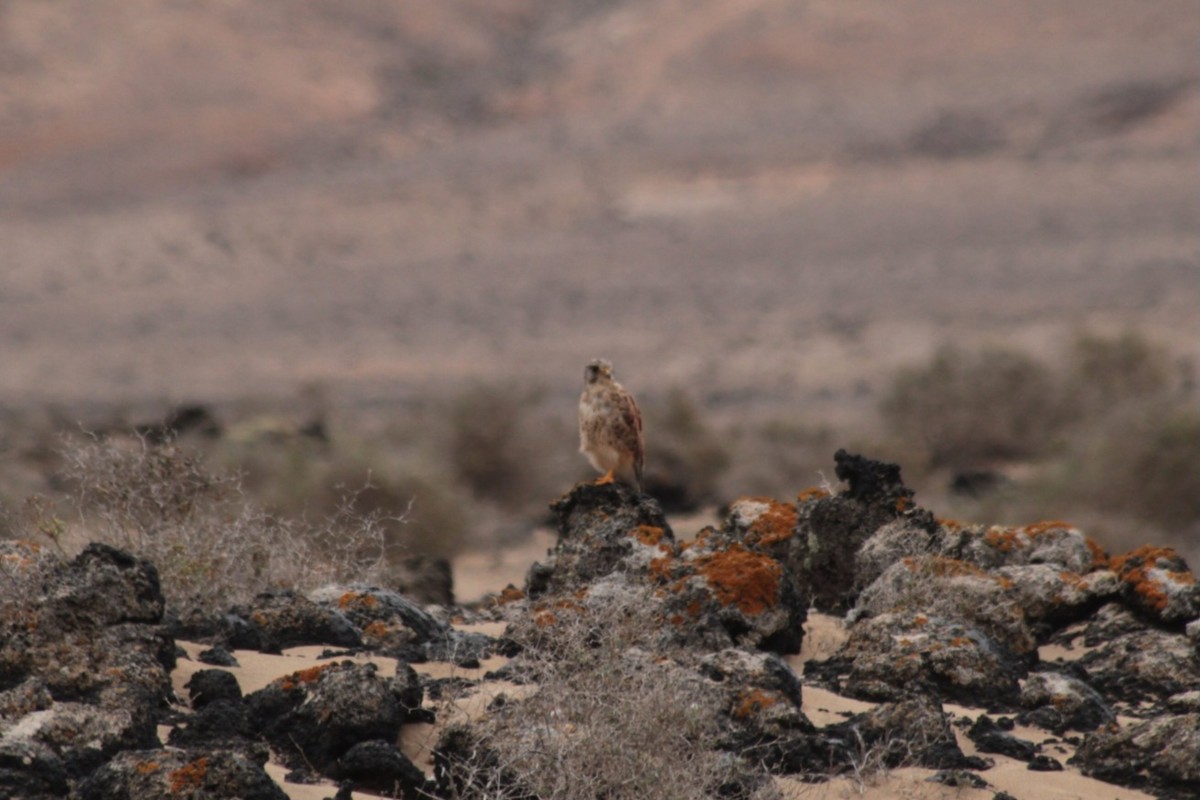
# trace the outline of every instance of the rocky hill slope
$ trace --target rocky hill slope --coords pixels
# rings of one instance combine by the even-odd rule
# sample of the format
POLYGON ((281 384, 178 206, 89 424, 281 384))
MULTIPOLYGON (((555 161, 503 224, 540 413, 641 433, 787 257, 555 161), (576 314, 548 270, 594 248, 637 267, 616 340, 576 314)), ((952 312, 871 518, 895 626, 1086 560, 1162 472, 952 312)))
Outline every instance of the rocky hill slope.
POLYGON ((653 500, 617 485, 580 484, 553 504, 559 540, 544 562, 532 565, 524 587, 507 586, 478 608, 424 606, 382 586, 331 586, 307 596, 281 590, 216 617, 182 619, 165 609, 155 566, 100 544, 69 560, 28 542, 3 542, 0 621, 0 796, 29 798, 266 798, 371 795, 413 798, 791 797, 820 785, 906 780, 926 797, 1047 798, 1059 775, 1085 782, 1079 796, 1194 798, 1200 788, 1200 589, 1187 565, 1171 551, 1147 547, 1112 557, 1067 522, 1011 528, 958 524, 918 507, 893 466, 838 452, 839 491, 809 490, 790 500, 745 497, 732 505, 723 524, 680 539, 653 500), (272 658, 276 673, 252 683, 238 662, 272 658), (839 632, 816 652, 806 638, 817 617, 839 632), (843 700, 853 710, 833 719, 827 707, 843 700))

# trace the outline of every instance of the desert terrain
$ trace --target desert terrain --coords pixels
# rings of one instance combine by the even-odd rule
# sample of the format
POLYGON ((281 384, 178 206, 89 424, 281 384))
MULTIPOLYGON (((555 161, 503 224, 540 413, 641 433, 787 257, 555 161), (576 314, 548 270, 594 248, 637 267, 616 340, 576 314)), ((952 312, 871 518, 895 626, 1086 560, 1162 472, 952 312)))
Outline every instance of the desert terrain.
MULTIPOLYGON (((665 508, 682 537, 716 520, 739 494, 792 498, 807 486, 833 487, 832 453, 841 446, 904 465, 906 482, 946 528, 972 522, 1018 525, 1065 516, 1116 554, 1150 542, 1171 544, 1194 565, 1200 557, 1200 515, 1186 490, 1200 475, 1196 379, 1200 349, 1200 0, 972 3, 799 0, 524 0, 166 3, 143 0, 13 0, 0 6, 0 527, 4 539, 29 532, 13 515, 31 495, 69 504, 79 483, 63 433, 143 431, 185 405, 219 420, 220 436, 187 440, 216 465, 242 473, 247 496, 278 517, 330 512, 336 490, 366 486, 363 510, 390 518, 401 547, 450 559, 458 602, 473 603, 523 579, 551 544, 545 504, 590 473, 576 451, 575 403, 585 362, 604 355, 646 409, 649 471, 687 500, 665 508), (1087 415, 1088 425, 1049 427, 1044 444, 939 460, 932 444, 898 429, 884 411, 903 371, 933 365, 948 345, 973 354, 1002 348, 1037 362, 1046 387, 1016 418, 1087 415), (1108 414, 1106 394, 1075 380, 1081 337, 1134 342, 1132 362, 1153 355, 1155 391, 1108 414), (993 476, 1009 490, 978 496, 951 491, 958 474, 993 476)), ((981 791, 928 787, 929 771, 899 768, 878 787, 846 781, 794 788, 797 797, 991 796, 981 791)), ((1090 797, 1095 787, 1072 770, 1038 781, 1000 766, 988 777, 1020 798, 1090 797)), ((263 686, 316 654, 244 652, 243 688, 263 686)), ((96 532, 81 515, 43 515, 33 529, 77 550, 96 532)), ((805 682, 804 713, 826 722, 862 707, 805 682)), ((806 644, 842 645, 841 620, 814 613, 806 644)), ((1000 392, 957 401, 987 414, 1008 402, 1000 392)), ((330 785, 286 788, 297 797, 331 796, 330 785)), ((173 677, 178 693, 195 663, 184 659, 173 677)), ((1143 797, 1136 789, 1104 786, 1113 797, 1143 797)))

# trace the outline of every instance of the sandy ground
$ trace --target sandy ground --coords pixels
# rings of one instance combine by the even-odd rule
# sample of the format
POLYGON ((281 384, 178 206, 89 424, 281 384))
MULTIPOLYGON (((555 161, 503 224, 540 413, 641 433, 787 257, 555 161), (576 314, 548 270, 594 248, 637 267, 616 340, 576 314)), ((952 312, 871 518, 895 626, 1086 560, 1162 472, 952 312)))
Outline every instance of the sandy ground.
MULTIPOLYGON (((786 797, 798 800, 884 800, 901 797, 917 800, 988 800, 1001 789, 1023 800, 1150 800, 1150 795, 1086 778, 1071 766, 1058 773, 1031 773, 1023 762, 992 754, 996 766, 980 774, 993 788, 979 790, 947 787, 927 781, 934 770, 915 768, 873 770, 815 785, 786 778, 777 780, 786 797)), ((444 725, 479 717, 495 694, 503 692, 516 699, 535 688, 496 681, 483 683, 459 699, 437 703, 438 723, 406 725, 397 744, 403 752, 430 775, 431 749, 444 725)), ((251 651, 235 651, 240 666, 228 669, 236 676, 244 693, 252 692, 289 673, 316 665, 323 646, 290 648, 281 655, 267 655, 251 651)), ((812 612, 807 623, 803 651, 788 661, 800 674, 805 661, 831 656, 846 636, 840 619, 812 612)), ((826 726, 871 708, 873 704, 841 696, 816 686, 804 685, 803 711, 816 726, 826 726)), ((286 769, 272 761, 267 770, 294 800, 319 800, 332 796, 337 789, 330 781, 305 786, 284 781, 286 769)), ((477 669, 464 669, 444 662, 412 665, 418 672, 434 677, 459 676, 475 680, 504 663, 503 658, 490 658, 477 669)), ((194 659, 207 645, 181 641, 189 657, 180 661, 171 678, 178 697, 186 697, 185 684, 197 670, 211 668, 194 659)), ((1063 763, 1074 753, 1072 747, 1042 730, 1017 725, 1014 735, 1045 745, 1045 752, 1063 763)), ((375 663, 384 675, 395 674, 395 660, 357 655, 354 660, 375 663)), ((1052 661, 1064 655, 1077 658, 1082 652, 1054 646, 1039 651, 1044 660, 1052 661)), ((985 709, 946 703, 945 710, 957 716, 978 717, 985 709)), ((460 628, 496 635, 504 628, 499 622, 460 628)), ((967 755, 976 753, 972 742, 956 727, 959 744, 967 755)), ((517 566, 504 562, 497 569, 502 578, 517 566)))

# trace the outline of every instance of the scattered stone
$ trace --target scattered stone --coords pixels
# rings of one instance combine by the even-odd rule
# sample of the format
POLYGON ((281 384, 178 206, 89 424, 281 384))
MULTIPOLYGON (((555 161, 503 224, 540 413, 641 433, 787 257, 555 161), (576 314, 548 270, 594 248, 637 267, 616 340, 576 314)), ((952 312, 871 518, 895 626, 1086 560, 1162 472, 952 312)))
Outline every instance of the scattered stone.
POLYGON ((328 775, 333 773, 336 761, 356 743, 373 739, 395 740, 401 724, 421 706, 423 692, 415 672, 408 665, 398 664, 396 678, 380 677, 374 664, 343 661, 314 667, 277 679, 266 687, 245 697, 249 729, 266 739, 290 768, 310 766, 328 775))
POLYGON ((0 686, 0 796, 61 796, 68 785, 125 750, 158 746, 156 724, 171 695, 168 670, 174 665, 174 644, 160 626, 164 604, 154 566, 107 545, 92 544, 71 561, 47 555, 34 545, 13 544, 3 548, 5 591, 0 600, 0 686))
POLYGON ((236 658, 225 646, 219 644, 211 648, 201 651, 198 655, 198 660, 209 665, 224 667, 238 667, 239 663, 236 658))
POLYGON ((1062 771, 1064 768, 1061 762, 1050 756, 1043 754, 1039 754, 1030 759, 1027 765, 1027 769, 1031 771, 1062 771))
POLYGON ((971 563, 941 556, 907 557, 891 566, 861 593, 853 615, 855 619, 891 612, 907 611, 958 623, 978 630, 1012 654, 1033 661, 1037 642, 1026 623, 1024 612, 1015 595, 1012 581, 1002 576, 985 571, 971 563))
POLYGON ((387 793, 391 796, 409 798, 428 797, 424 772, 388 741, 378 740, 369 740, 355 744, 338 759, 334 771, 334 778, 352 782, 353 788, 387 793))
POLYGON ((956 523, 942 523, 941 538, 941 554, 970 562, 984 569, 1039 564, 1049 565, 1077 575, 1087 574, 1106 564, 1106 553, 1097 543, 1077 528, 1063 521, 1046 521, 1020 527, 990 526, 963 526, 956 523))
POLYGON ((377 648, 392 648, 411 644, 418 645, 448 639, 452 630, 419 605, 398 592, 362 584, 352 584, 348 586, 329 586, 311 593, 310 598, 328 612, 345 618, 359 634, 364 643, 377 648))
POLYGON ((200 709, 212 702, 220 700, 228 700, 241 703, 242 697, 240 686, 236 678, 232 673, 219 669, 197 670, 184 686, 189 691, 189 699, 193 709, 200 709))
POLYGON ((168 737, 168 745, 190 749, 210 747, 226 749, 234 748, 246 752, 256 752, 261 745, 249 727, 245 705, 241 701, 222 698, 209 703, 178 722, 172 729, 168 737))
POLYGON ((211 800, 287 800, 287 795, 271 779, 263 769, 262 762, 251 760, 241 753, 227 750, 195 751, 157 749, 123 752, 96 770, 81 782, 71 796, 73 800, 174 800, 181 797, 211 800))
POLYGON ((1017 737, 1002 730, 998 724, 986 715, 980 715, 967 734, 980 752, 1002 755, 1028 762, 1036 756, 1037 748, 1034 743, 1017 737))
POLYGON ((1164 715, 1121 729, 1109 727, 1088 735, 1069 764, 1078 765, 1084 774, 1098 779, 1131 787, 1148 787, 1165 795, 1168 791, 1179 797, 1200 795, 1200 714, 1191 713, 1178 715, 1164 715))
MULTIPOLYGON (((943 785, 954 788, 965 788, 984 789, 991 786, 987 781, 973 772, 960 769, 942 770, 929 777, 926 781, 943 785)), ((997 800, 1001 795, 997 794, 993 800, 997 800)))
POLYGON ((833 657, 824 661, 810 661, 805 666, 805 674, 837 691, 866 700, 895 701, 917 694, 926 694, 973 705, 1012 707, 1019 695, 1018 681, 1026 672, 1025 662, 975 628, 920 613, 904 612, 884 614, 854 624, 846 642, 833 657))
POLYGON ((1021 687, 1020 704, 1024 710, 1019 718, 1023 724, 1031 724, 1049 730, 1059 736, 1068 730, 1087 732, 1116 722, 1115 713, 1098 692, 1082 680, 1064 673, 1047 671, 1031 674, 1021 687))
POLYGON ((885 704, 865 713, 823 729, 822 733, 845 741, 849 747, 865 751, 878 748, 883 763, 889 767, 918 765, 934 769, 985 769, 991 764, 984 759, 963 754, 950 727, 948 718, 937 700, 926 696, 919 696, 897 702, 885 704))
POLYGON ((301 594, 291 591, 261 593, 248 605, 234 607, 227 616, 227 638, 229 647, 267 652, 275 652, 288 647, 323 644, 341 647, 359 647, 362 643, 359 634, 343 613, 318 604, 301 594))
MULTIPOLYGON (((867 583, 859 573, 857 559, 861 546, 879 529, 898 521, 918 530, 933 531, 935 527, 933 515, 913 504, 913 492, 902 483, 899 465, 875 461, 840 450, 835 454, 837 478, 848 483, 848 489, 832 497, 816 492, 798 504, 797 544, 787 565, 795 572, 797 581, 811 592, 813 606, 822 611, 836 613, 845 611, 851 606, 859 588, 867 583)), ((876 557, 869 562, 869 570, 881 570, 886 567, 876 557)))
POLYGON ((531 599, 546 594, 572 593, 586 587, 596 580, 620 570, 646 574, 653 560, 667 554, 677 554, 674 535, 658 503, 619 482, 606 484, 582 483, 550 505, 558 527, 558 539, 549 562, 531 573, 525 591, 531 599))
POLYGON ((1184 559, 1173 548, 1147 546, 1110 559, 1111 568, 1124 584, 1126 601, 1136 610, 1161 623, 1182 625, 1200 617, 1200 587, 1184 559))
POLYGON ((1086 672, 1086 680, 1111 704, 1117 701, 1136 703, 1162 700, 1200 685, 1200 654, 1182 634, 1144 627, 1140 630, 1119 635, 1079 659, 1075 664, 1086 672))

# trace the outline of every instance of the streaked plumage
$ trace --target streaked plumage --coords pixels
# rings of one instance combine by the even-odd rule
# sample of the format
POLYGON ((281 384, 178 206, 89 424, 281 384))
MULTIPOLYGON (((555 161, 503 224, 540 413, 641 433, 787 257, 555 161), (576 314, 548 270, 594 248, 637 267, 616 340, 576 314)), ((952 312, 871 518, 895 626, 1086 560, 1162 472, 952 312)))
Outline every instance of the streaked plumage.
POLYGON ((632 395, 613 379, 612 364, 601 358, 589 363, 585 370, 585 387, 580 399, 579 415, 580 435, 580 451, 585 454, 595 469, 606 474, 598 481, 602 483, 616 479, 640 491, 642 475, 644 449, 641 414, 632 395))

